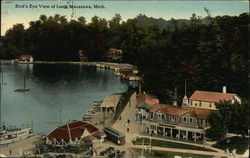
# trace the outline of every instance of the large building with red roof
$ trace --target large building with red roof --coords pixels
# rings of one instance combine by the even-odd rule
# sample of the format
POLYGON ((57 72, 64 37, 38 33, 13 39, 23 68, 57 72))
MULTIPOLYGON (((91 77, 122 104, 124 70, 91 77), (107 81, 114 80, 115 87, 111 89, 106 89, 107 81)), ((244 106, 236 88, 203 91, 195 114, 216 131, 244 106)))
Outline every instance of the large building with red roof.
POLYGON ((95 143, 96 142, 103 142, 106 135, 97 128, 94 126, 88 123, 80 121, 76 121, 68 124, 63 125, 57 128, 47 135, 46 139, 46 143, 49 144, 57 145, 61 146, 68 145, 73 145, 82 144, 87 142, 91 142, 95 143))
POLYGON ((147 94, 141 94, 137 95, 137 105, 138 109, 136 115, 137 120, 141 122, 144 128, 145 132, 151 135, 155 135, 193 141, 205 141, 205 129, 209 128, 208 119, 211 113, 216 110, 216 103, 227 101, 232 103, 237 102, 241 102, 240 98, 237 94, 231 93, 226 93, 226 87, 224 86, 222 92, 195 91, 190 98, 185 95, 181 106, 173 105, 159 104, 159 100, 152 96, 147 94))
POLYGON ((201 108, 206 109, 216 109, 216 104, 220 102, 224 102, 225 101, 233 103, 237 101, 237 102, 241 102, 241 100, 239 96, 237 94, 233 93, 227 93, 226 91, 226 87, 223 87, 223 91, 221 92, 216 92, 204 91, 200 91, 198 90, 193 93, 189 99, 189 104, 188 102, 189 107, 201 108))
POLYGON ((182 106, 182 107, 170 105, 162 104, 154 104, 149 111, 149 117, 146 119, 142 121, 143 127, 144 125, 144 130, 151 135, 155 135, 174 138, 186 140, 197 141, 204 141, 205 137, 205 129, 209 127, 208 121, 207 120, 209 116, 214 110, 194 108, 192 107, 182 106))

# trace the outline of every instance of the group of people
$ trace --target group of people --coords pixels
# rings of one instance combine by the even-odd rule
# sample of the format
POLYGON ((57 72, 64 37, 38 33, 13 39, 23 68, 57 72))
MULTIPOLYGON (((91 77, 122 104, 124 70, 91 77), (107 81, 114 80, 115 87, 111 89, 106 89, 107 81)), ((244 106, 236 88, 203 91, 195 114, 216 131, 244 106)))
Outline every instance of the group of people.
POLYGON ((128 124, 130 123, 130 120, 128 119, 124 122, 124 126, 128 127, 127 128, 127 132, 129 132, 130 128, 129 130, 128 124))

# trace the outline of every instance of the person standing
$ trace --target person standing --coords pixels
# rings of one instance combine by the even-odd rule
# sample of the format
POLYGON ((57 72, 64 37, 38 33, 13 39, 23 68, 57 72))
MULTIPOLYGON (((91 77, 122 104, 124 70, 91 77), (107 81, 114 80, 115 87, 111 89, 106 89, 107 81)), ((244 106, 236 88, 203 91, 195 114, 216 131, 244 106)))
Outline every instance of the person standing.
POLYGON ((127 128, 127 132, 129 132, 129 128, 127 128))

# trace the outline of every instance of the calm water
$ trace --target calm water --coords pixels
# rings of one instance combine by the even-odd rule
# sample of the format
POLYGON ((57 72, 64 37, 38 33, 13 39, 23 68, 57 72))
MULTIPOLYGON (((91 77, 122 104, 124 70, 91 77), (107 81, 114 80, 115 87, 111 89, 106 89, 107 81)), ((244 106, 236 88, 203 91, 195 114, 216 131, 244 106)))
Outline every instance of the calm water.
POLYGON ((81 120, 82 115, 88 111, 88 109, 94 101, 102 100, 105 96, 113 93, 122 92, 126 90, 129 83, 128 82, 120 81, 119 77, 112 75, 114 71, 96 68, 92 66, 86 66, 74 64, 34 64, 30 65, 22 64, 12 64, 2 63, 2 67, 4 82, 8 83, 2 87, 1 103, 2 105, 2 121, 7 125, 12 125, 19 126, 26 123, 31 123, 33 120, 33 128, 36 133, 47 134, 60 124, 60 109, 61 111, 62 124, 70 120, 81 120), (15 89, 23 88, 24 74, 26 79, 26 88, 30 88, 30 91, 24 93, 18 92, 14 92, 15 89))

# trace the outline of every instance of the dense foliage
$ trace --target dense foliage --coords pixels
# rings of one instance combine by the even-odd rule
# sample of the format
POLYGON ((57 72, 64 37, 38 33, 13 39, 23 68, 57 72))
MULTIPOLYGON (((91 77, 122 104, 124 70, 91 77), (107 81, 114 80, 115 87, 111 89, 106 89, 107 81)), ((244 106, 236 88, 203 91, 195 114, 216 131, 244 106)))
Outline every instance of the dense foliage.
POLYGON ((134 19, 130 19, 122 23, 122 18, 118 13, 109 21, 96 16, 92 18, 90 23, 87 24, 84 17, 69 21, 63 16, 56 15, 53 17, 40 16, 39 20, 30 22, 29 28, 25 29, 22 24, 17 24, 7 31, 5 36, 2 37, 1 59, 11 59, 16 58, 21 54, 30 54, 34 56, 35 60, 60 61, 74 61, 79 60, 78 50, 83 50, 87 55, 90 61, 105 61, 105 54, 109 48, 118 48, 123 50, 122 61, 130 63, 138 66, 143 77, 143 89, 158 96, 164 102, 168 102, 172 100, 173 94, 175 87, 178 89, 178 96, 180 100, 184 94, 184 80, 187 79, 187 93, 189 97, 194 90, 202 90, 221 91, 221 86, 226 85, 229 91, 237 93, 242 97, 247 97, 247 42, 248 34, 249 14, 245 13, 238 16, 225 16, 211 17, 208 10, 208 17, 202 18, 193 14, 189 20, 179 20, 172 19, 166 23, 163 19, 146 18, 146 16, 140 15, 134 19))
POLYGON ((233 103, 227 102, 222 102, 215 106, 219 109, 214 112, 209 116, 209 120, 210 128, 206 131, 207 137, 208 137, 214 140, 219 140, 225 137, 226 133, 228 132, 242 135, 242 138, 245 138, 246 135, 248 135, 249 125, 249 106, 248 102, 243 100, 242 103, 237 102, 233 103))

